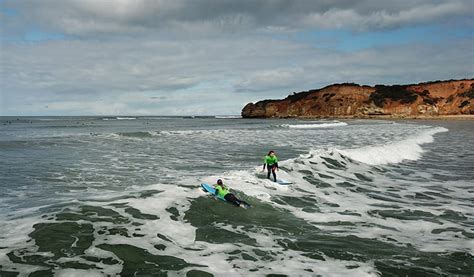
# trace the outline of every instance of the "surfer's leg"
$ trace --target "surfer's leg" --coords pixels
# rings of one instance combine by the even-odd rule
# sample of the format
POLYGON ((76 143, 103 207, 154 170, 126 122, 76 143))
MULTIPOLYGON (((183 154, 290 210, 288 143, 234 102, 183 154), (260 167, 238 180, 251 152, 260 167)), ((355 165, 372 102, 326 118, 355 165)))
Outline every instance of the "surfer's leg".
POLYGON ((250 207, 251 205, 245 201, 241 200, 239 200, 241 204, 246 205, 244 206, 250 207))
POLYGON ((276 167, 274 166, 272 168, 272 172, 275 183, 277 181, 276 174, 276 167))
POLYGON ((272 167, 268 165, 267 166, 267 179, 270 179, 270 175, 272 170, 272 167))
POLYGON ((233 204, 236 206, 240 206, 240 201, 231 193, 229 193, 224 196, 224 199, 233 204))

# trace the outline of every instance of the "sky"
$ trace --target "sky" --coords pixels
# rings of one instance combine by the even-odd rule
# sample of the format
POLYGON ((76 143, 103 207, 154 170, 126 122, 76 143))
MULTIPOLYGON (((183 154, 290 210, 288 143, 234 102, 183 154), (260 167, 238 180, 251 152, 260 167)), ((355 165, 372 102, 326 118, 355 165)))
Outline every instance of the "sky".
POLYGON ((0 0, 0 116, 141 115, 238 115, 245 104, 265 99, 279 99, 295 92, 320 88, 335 83, 352 82, 365 85, 386 84, 407 84, 438 80, 474 78, 474 0, 400 0, 396 1, 374 0, 251 0, 0 0))

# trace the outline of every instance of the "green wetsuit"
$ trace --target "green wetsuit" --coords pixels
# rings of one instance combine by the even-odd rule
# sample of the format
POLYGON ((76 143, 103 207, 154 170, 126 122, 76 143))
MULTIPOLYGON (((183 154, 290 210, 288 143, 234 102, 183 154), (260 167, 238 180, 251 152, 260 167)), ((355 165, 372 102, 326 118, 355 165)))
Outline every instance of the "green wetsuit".
POLYGON ((219 185, 215 185, 216 193, 216 195, 222 198, 223 198, 229 193, 229 189, 224 186, 219 185))
POLYGON ((275 168, 278 168, 278 159, 276 155, 270 156, 271 155, 266 155, 264 158, 264 168, 266 164, 267 170, 267 178, 270 178, 270 174, 272 174, 276 183, 277 180, 275 170, 275 168))
POLYGON ((264 158, 264 162, 267 166, 271 166, 278 163, 278 159, 276 155, 272 156, 266 155, 264 158))
POLYGON ((224 186, 223 186, 216 184, 214 187, 216 191, 215 194, 216 195, 221 198, 222 198, 236 206, 241 206, 239 205, 243 204, 249 207, 251 205, 246 202, 242 200, 238 199, 237 199, 235 195, 229 192, 230 190, 224 186))

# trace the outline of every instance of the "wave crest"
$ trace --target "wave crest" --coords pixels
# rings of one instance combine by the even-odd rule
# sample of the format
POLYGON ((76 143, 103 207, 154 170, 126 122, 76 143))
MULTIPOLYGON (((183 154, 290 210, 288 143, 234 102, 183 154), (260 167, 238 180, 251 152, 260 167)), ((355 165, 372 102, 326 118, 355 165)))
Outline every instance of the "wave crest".
POLYGON ((308 129, 325 128, 332 127, 347 126, 348 124, 344 122, 332 122, 328 123, 323 123, 303 124, 283 124, 279 126, 282 127, 287 128, 302 129, 308 129))
POLYGON ((443 132, 447 132, 448 129, 441 127, 436 127, 406 139, 378 146, 368 146, 356 149, 338 150, 341 154, 354 160, 371 165, 380 165, 398 163, 402 162, 404 160, 418 160, 424 151, 421 146, 422 144, 430 143, 434 141, 433 135, 443 132))

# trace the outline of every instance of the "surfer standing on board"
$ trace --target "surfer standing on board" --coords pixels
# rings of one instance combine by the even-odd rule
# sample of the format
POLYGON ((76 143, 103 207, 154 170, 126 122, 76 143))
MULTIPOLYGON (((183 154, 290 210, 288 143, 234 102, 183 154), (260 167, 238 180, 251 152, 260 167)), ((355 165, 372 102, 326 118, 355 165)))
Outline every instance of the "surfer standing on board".
POLYGON ((274 151, 271 150, 264 158, 264 162, 262 171, 266 170, 265 169, 266 166, 267 168, 267 178, 270 179, 270 174, 272 173, 275 183, 277 180, 276 176, 276 172, 278 169, 278 159, 274 151))
POLYGON ((242 204, 245 205, 242 207, 246 208, 252 206, 246 202, 242 200, 237 199, 235 195, 229 192, 229 188, 222 183, 224 182, 220 179, 218 179, 216 185, 214 185, 215 191, 215 195, 225 199, 227 201, 233 204, 238 207, 242 204))

